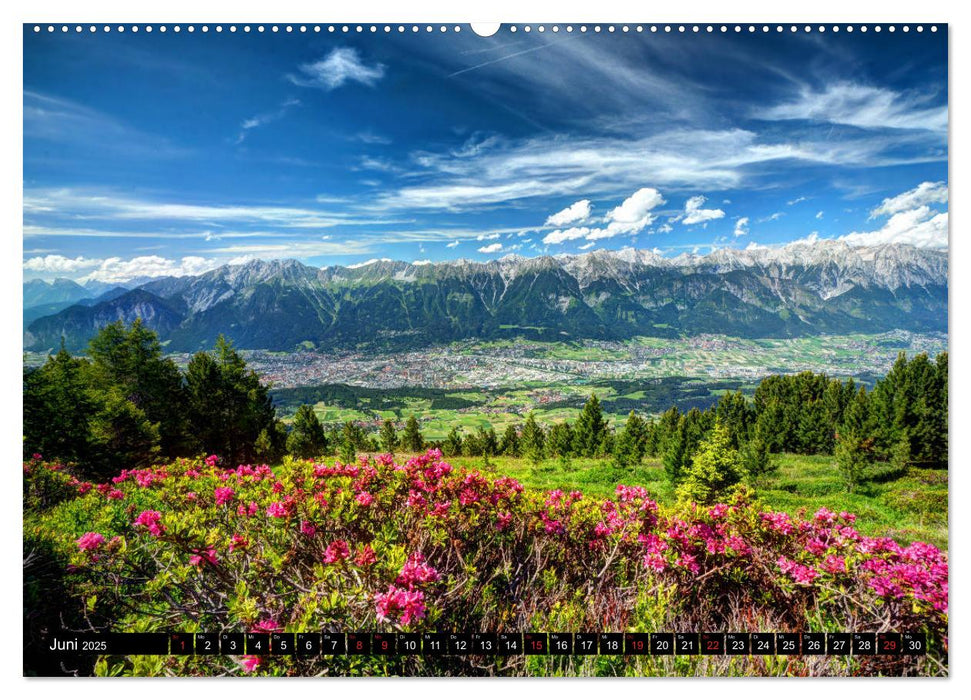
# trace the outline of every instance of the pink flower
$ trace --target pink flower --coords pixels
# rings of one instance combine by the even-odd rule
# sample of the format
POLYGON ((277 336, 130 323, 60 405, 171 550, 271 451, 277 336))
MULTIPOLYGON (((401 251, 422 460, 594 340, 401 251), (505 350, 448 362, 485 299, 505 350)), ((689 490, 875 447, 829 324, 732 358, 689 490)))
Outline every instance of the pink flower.
POLYGON ((253 628, 253 632, 268 634, 282 630, 282 626, 271 617, 263 617, 253 628))
POLYGON ((158 537, 164 532, 164 526, 160 525, 160 521, 162 516, 160 512, 151 510, 146 510, 141 513, 132 524, 145 527, 153 536, 158 537))
POLYGON ((244 549, 248 547, 249 543, 248 539, 243 536, 238 534, 234 534, 231 542, 229 546, 229 551, 232 552, 237 549, 244 549))
POLYGON ((839 573, 844 573, 846 570, 846 566, 845 561, 842 557, 831 555, 823 562, 822 567, 826 572, 834 574, 839 573))
POLYGON ((240 659, 240 664, 244 671, 251 673, 257 669, 260 663, 260 659, 255 656, 245 656, 240 659))
POLYGON ((218 506, 224 505, 233 499, 235 495, 235 491, 230 487, 217 487, 214 492, 215 504, 218 506))
POLYGON ((308 537, 313 537, 316 533, 316 528, 310 521, 303 520, 300 524, 300 532, 308 537))
POLYGON ((194 492, 189 492, 185 494, 185 499, 188 501, 193 502, 197 501, 198 497, 196 493, 194 492))
POLYGON ((266 511, 269 516, 277 518, 283 518, 289 515, 287 508, 281 502, 273 502, 267 507, 266 511))
POLYGON ((355 499, 358 504, 364 507, 370 506, 374 500, 373 496, 367 491, 363 491, 358 493, 355 499))
POLYGON ((219 456, 213 454, 206 457, 204 461, 206 465, 210 467, 216 467, 219 461, 219 456))
POLYGON ((101 534, 93 532, 88 532, 76 540, 77 546, 82 551, 94 550, 101 546, 105 542, 105 538, 101 534))
POLYGON ((358 566, 363 567, 369 566, 377 562, 377 558, 375 553, 370 545, 364 545, 356 557, 355 562, 358 566))
POLYGON ((117 489, 110 489, 105 496, 109 499, 116 500, 120 500, 124 499, 124 493, 117 489))
POLYGON ((510 526, 512 519, 512 514, 508 512, 498 513, 496 527, 499 530, 504 530, 510 526))
POLYGON ((424 618, 426 613, 426 607, 424 603, 424 595, 421 591, 399 589, 392 585, 386 593, 379 593, 375 595, 375 603, 376 613, 379 621, 383 622, 391 620, 394 616, 398 616, 401 624, 408 625, 413 621, 424 618))
POLYGON ((213 566, 217 565, 216 550, 211 547, 203 551, 200 551, 190 557, 189 561, 191 565, 201 566, 203 562, 207 562, 213 566))
POLYGON ((350 554, 350 550, 348 544, 343 540, 335 540, 329 544, 324 553, 323 562, 326 564, 335 564, 348 558, 350 554))
POLYGON ((424 563, 424 556, 419 552, 414 552, 409 556, 396 581, 397 584, 405 586, 410 589, 419 584, 434 582, 440 580, 440 574, 432 567, 424 563))

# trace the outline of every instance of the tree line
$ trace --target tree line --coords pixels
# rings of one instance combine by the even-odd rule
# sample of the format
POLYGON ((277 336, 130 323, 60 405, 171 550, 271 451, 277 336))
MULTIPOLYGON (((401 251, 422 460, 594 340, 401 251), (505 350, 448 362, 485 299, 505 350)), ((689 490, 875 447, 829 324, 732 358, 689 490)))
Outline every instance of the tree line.
POLYGON ((120 322, 104 327, 90 343, 87 358, 73 357, 63 348, 38 369, 24 370, 24 451, 85 465, 92 473, 107 474, 162 459, 207 452, 220 455, 233 464, 277 460, 287 453, 306 459, 336 454, 345 463, 361 452, 415 452, 438 446, 446 456, 518 456, 537 464, 548 459, 601 458, 621 469, 633 469, 647 457, 659 457, 673 486, 682 485, 702 452, 731 450, 747 477, 757 480, 774 469, 771 453, 834 454, 850 488, 876 474, 911 466, 947 468, 947 352, 932 360, 924 353, 909 359, 901 352, 889 373, 870 390, 855 382, 807 372, 769 376, 760 382, 750 400, 739 391, 727 391, 709 409, 682 411, 674 406, 657 417, 645 418, 632 410, 622 426, 611 428, 596 394, 590 397, 575 420, 542 426, 530 411, 521 424, 507 426, 501 435, 487 424, 467 433, 454 426, 443 441, 427 441, 414 414, 402 426, 388 418, 374 434, 355 422, 324 427, 310 405, 300 405, 287 428, 274 409, 268 388, 225 338, 220 337, 212 351, 195 353, 184 372, 163 355, 157 336, 136 320, 129 328, 120 322))

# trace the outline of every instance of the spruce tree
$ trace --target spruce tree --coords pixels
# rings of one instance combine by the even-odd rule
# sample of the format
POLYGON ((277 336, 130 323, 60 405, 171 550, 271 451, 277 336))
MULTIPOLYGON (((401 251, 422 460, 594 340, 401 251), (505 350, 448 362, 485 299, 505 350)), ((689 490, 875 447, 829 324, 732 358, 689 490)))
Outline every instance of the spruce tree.
POLYGON ((545 453, 546 436, 542 428, 537 423, 534 415, 531 410, 527 415, 520 439, 520 451, 530 462, 534 467, 543 460, 545 453))
POLYGON ((292 428, 287 440, 287 449, 291 455, 303 459, 310 459, 321 456, 326 450, 326 438, 323 427, 312 407, 306 404, 299 407, 292 422, 292 428))
POLYGON ((448 434, 442 447, 442 451, 445 456, 450 457, 461 456, 463 451, 463 438, 458 428, 453 426, 448 434))
POLYGON ((746 474, 739 452, 733 448, 729 431, 717 422, 708 437, 701 442, 676 492, 679 501, 708 505, 722 501, 729 497, 734 487, 744 479, 746 474))
POLYGON ((417 418, 412 414, 407 420, 404 433, 402 440, 402 444, 407 451, 414 453, 423 451, 425 445, 425 441, 420 429, 417 418))
POLYGON ((577 419, 574 429, 574 450, 577 455, 583 457, 593 457, 598 456, 604 444, 607 427, 602 412, 599 400, 596 395, 592 394, 584 406, 577 419))
POLYGON ((383 421, 380 433, 380 440, 381 448, 385 453, 393 454, 398 448, 400 443, 394 422, 389 418, 383 421))
POLYGON ((510 424, 505 430, 499 444, 498 453, 513 457, 519 457, 521 453, 519 433, 516 426, 510 424))

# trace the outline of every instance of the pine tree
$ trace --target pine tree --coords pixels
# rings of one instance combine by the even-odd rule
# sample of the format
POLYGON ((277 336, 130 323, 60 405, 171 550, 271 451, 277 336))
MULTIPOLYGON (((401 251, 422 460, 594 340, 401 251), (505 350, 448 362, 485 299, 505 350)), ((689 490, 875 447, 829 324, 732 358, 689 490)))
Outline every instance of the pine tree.
POLYGON ((104 476, 126 469, 151 466, 160 454, 158 424, 150 422, 144 411, 127 398, 118 387, 112 387, 104 393, 104 402, 101 408, 91 419, 91 435, 97 457, 95 461, 99 465, 104 476))
POLYGON ((510 424, 505 430, 499 444, 498 453, 513 457, 519 457, 521 453, 519 433, 516 426, 510 424))
POLYGON ((546 436, 542 428, 537 423, 534 415, 531 410, 527 415, 520 439, 520 451, 530 462, 534 466, 538 465, 543 459, 545 455, 545 450, 546 436))
POLYGON ((574 455, 574 446, 576 441, 573 428, 569 422, 565 421, 563 422, 554 424, 550 430, 546 442, 546 451, 550 456, 559 458, 563 461, 568 461, 570 457, 574 455))
POLYGON ((480 446, 480 454, 489 457, 497 455, 499 450, 498 439, 496 434, 494 428, 480 425, 477 429, 476 434, 476 440, 480 446))
POLYGON ((82 475, 95 468, 90 423, 92 417, 104 402, 89 388, 86 368, 87 360, 72 357, 62 345, 60 351, 49 357, 42 367, 32 370, 25 368, 23 383, 23 438, 25 457, 38 452, 48 459, 79 463, 82 475))
POLYGON ((405 449, 410 452, 415 453, 423 451, 425 445, 425 441, 420 429, 417 418, 412 414, 407 420, 402 442, 405 449))
POLYGON ((681 483, 687 464, 690 460, 687 442, 686 427, 687 419, 683 415, 679 420, 676 428, 668 439, 663 459, 663 465, 668 479, 672 486, 676 486, 681 483))
POLYGON ((199 352, 190 360, 186 373, 186 413, 199 450, 223 456, 230 464, 252 463, 255 456, 255 444, 262 430, 273 427, 276 417, 268 386, 263 384, 259 375, 246 367, 246 363, 225 337, 219 335, 213 352, 199 352))
POLYGON ((699 444, 699 448, 676 491, 679 501, 709 505, 726 499, 731 493, 734 487, 742 481, 746 475, 739 452, 731 446, 731 436, 728 430, 717 422, 709 436, 699 444))
POLYGON ((838 431, 834 451, 836 465, 842 476, 847 489, 851 493, 870 476, 874 460, 874 441, 870 434, 870 397, 862 386, 844 411, 844 420, 838 431))
POLYGON ((613 464, 619 468, 626 469, 640 465, 647 448, 647 423, 632 410, 629 414, 624 428, 615 440, 613 452, 613 464))
POLYGON ((752 484, 760 485, 765 478, 778 470, 778 466, 772 459, 768 449, 767 443, 763 436, 758 432, 742 447, 741 454, 743 466, 752 484))
POLYGON ((142 323, 141 319, 136 319, 127 327, 120 321, 105 326, 89 341, 88 352, 91 362, 88 366, 91 375, 90 386, 97 391, 112 387, 118 390, 122 398, 131 402, 142 411, 149 422, 158 425, 160 454, 171 456, 187 454, 191 449, 189 425, 183 408, 185 400, 182 376, 174 361, 163 357, 161 344, 157 334, 142 323))
POLYGON ((733 449, 738 449, 747 441, 752 417, 752 410, 749 404, 740 391, 725 393, 719 401, 716 408, 716 418, 729 433, 733 449))
POLYGON ((447 457, 451 457, 460 456, 463 451, 463 439, 461 434, 457 427, 453 426, 447 436, 442 448, 443 454, 447 457))
POLYGON ((602 412, 599 400, 596 395, 592 394, 584 406, 577 419, 574 429, 574 450, 577 455, 583 457, 593 457, 598 456, 604 443, 607 427, 602 412))
POLYGON ((287 441, 287 449, 293 456, 303 459, 311 459, 323 455, 326 450, 326 437, 323 427, 312 407, 308 405, 302 405, 298 408, 292 423, 292 428, 287 441))
POLYGON ((399 440, 394 422, 390 419, 384 419, 380 432, 380 440, 381 448, 385 453, 393 454, 399 447, 399 440))

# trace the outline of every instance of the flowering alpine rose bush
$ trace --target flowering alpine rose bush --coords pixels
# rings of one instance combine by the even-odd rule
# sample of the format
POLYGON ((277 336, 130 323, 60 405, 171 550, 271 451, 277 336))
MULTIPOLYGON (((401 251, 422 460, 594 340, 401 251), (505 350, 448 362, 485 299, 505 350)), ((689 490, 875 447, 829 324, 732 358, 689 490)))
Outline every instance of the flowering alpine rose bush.
POLYGON ((801 517, 763 511, 745 490, 723 505, 667 508, 652 500, 643 487, 618 485, 614 499, 591 499, 576 491, 529 491, 514 479, 455 469, 434 449, 402 464, 385 454, 347 465, 288 460, 275 470, 265 465, 223 466, 215 456, 123 472, 106 484, 85 484, 38 458, 25 464, 25 495, 55 485, 66 492, 24 517, 32 529, 54 539, 66 558, 70 597, 90 626, 117 631, 677 631, 921 631, 931 640, 928 657, 351 657, 140 657, 100 660, 98 673, 194 675, 213 674, 509 674, 712 675, 947 674, 948 555, 923 542, 906 545, 858 533, 853 514, 824 510, 801 517))

